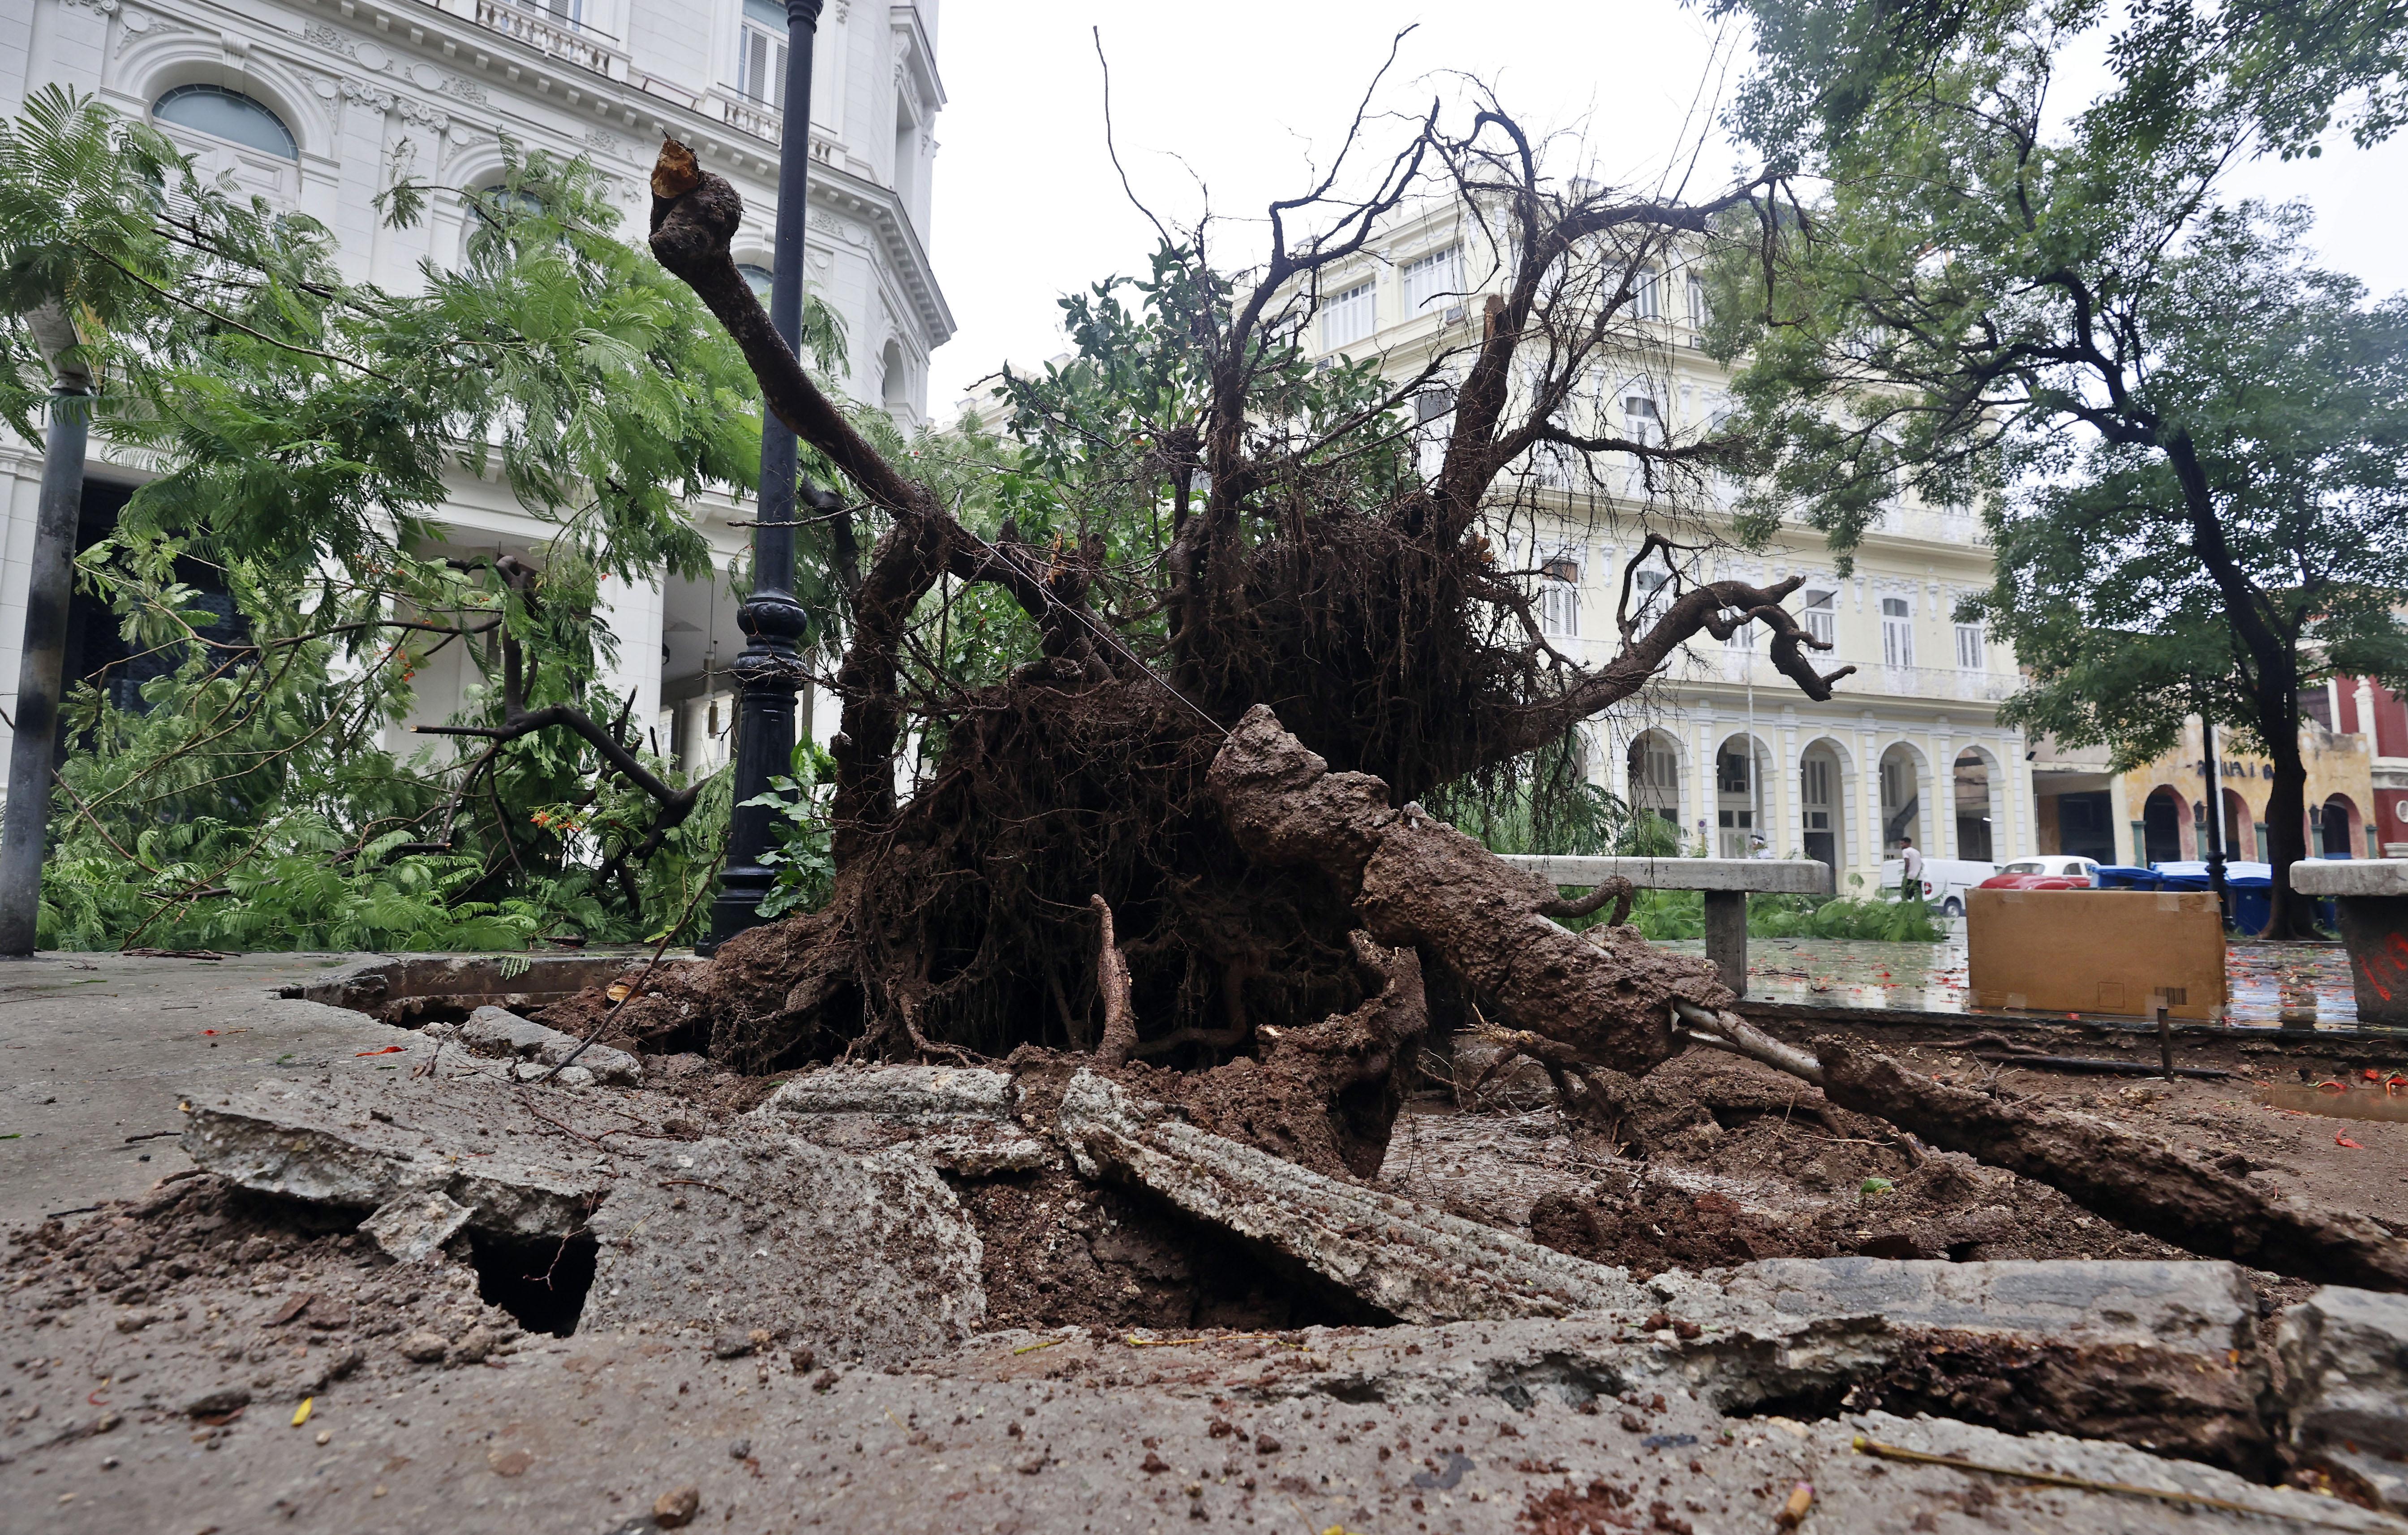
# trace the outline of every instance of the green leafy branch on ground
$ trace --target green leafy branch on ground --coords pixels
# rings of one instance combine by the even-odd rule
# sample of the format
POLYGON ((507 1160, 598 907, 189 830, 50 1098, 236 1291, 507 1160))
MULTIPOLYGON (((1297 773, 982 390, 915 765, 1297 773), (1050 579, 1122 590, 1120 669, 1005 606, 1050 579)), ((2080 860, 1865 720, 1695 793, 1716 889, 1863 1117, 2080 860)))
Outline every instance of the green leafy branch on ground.
MULTIPOLYGON (((686 782, 602 685, 616 642, 595 615, 608 581, 718 575, 688 504, 748 487, 758 466, 758 388, 732 344, 685 287, 621 237, 609 185, 590 164, 505 148, 503 182, 470 194, 398 184, 384 206, 404 225, 437 196, 461 196, 470 218, 457 266, 423 265, 408 294, 347 280, 322 224, 201 179, 157 131, 54 87, 0 128, 0 411, 20 433, 35 433, 49 377, 25 311, 63 304, 101 387, 94 441, 156 471, 78 566, 79 590, 116 617, 126 651, 67 698, 40 942, 78 948, 133 941, 244 947, 518 947, 554 932, 602 940, 650 936, 678 917, 724 831, 725 787, 686 782), (519 547, 466 546, 436 521, 470 479, 500 483, 538 531, 519 547), (463 705, 435 731, 475 745, 393 749, 427 667, 460 664, 463 705)), ((816 301, 806 323, 821 367, 840 366, 841 334, 816 301)))

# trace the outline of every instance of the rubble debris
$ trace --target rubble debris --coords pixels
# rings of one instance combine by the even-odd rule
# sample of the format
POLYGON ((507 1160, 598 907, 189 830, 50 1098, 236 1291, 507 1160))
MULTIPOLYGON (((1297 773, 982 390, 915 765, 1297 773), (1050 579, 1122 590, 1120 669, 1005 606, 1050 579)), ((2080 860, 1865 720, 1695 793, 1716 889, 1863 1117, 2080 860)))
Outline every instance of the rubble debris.
POLYGON ((663 1529, 681 1528, 692 1522, 700 1508, 701 1499, 698 1486, 687 1485, 661 1495, 652 1506, 652 1522, 663 1529))
POLYGON ((2284 1404, 2287 1424, 2287 1444, 2300 1466, 2358 1502, 2408 1515, 2408 1298, 2327 1285, 2286 1312, 2277 1326, 2275 1345, 2284 1366, 2284 1404))
POLYGON ((397 1201, 437 1192, 470 1212, 470 1227, 512 1237, 565 1237, 577 1230, 611 1184, 593 1145, 549 1128, 494 1080, 475 1073, 417 1080, 397 1073, 370 1082, 340 1075, 317 1083, 270 1080, 234 1093, 194 1093, 180 1146, 198 1166, 251 1190, 355 1210, 382 1211, 397 1201))
POLYGON ((982 1325, 985 1314, 980 1237, 954 1195, 925 1158, 904 1147, 866 1158, 832 1150, 749 1119, 736 1135, 661 1143, 614 1185, 589 1223, 596 1247, 595 1277, 578 1327, 586 1331, 658 1324, 704 1335, 746 1337, 758 1328, 774 1340, 806 1341, 838 1356, 887 1363, 950 1347, 982 1325))
POLYGON ((1108 1169, 1143 1185, 1185 1213, 1293 1258, 1379 1311, 1406 1321, 1543 1315, 1629 1303, 1638 1296, 1625 1272, 1587 1263, 1486 1227, 1332 1178, 1180 1121, 1169 1108, 1138 1098, 1099 1075, 1082 1069, 1072 1078, 1060 1101, 1058 1129, 1084 1174, 1096 1177, 1108 1169))
POLYGON ((636 1055, 599 1044, 584 1045, 580 1039, 529 1020, 496 1005, 478 1006, 462 1025, 430 1024, 423 1032, 431 1039, 453 1039, 474 1054, 551 1068, 575 1056, 575 1069, 587 1070, 595 1081, 623 1085, 638 1085, 642 1079, 642 1067, 636 1055))
POLYGON ((1003 1072, 973 1069, 891 1064, 830 1067, 789 1079, 748 1114, 751 1119, 778 1122, 809 1140, 836 1149, 867 1153, 910 1141, 922 1155, 964 1177, 980 1178, 1054 1165, 1059 1157, 1049 1144, 1023 1133, 1013 1117, 1017 1098, 1012 1079, 1003 1072))
POLYGON ((1730 1304, 1765 1303, 1779 1316, 1825 1318, 1851 1314, 1883 1317, 1900 1344, 1885 1367, 1851 1384, 1849 1401, 1896 1412, 1924 1411, 2019 1432, 2049 1430, 2109 1439, 2263 1477, 2273 1469, 2273 1443, 2258 1414, 2270 1375, 2256 1347, 2257 1298, 2238 1267, 2219 1262, 2089 1262, 1958 1263, 1837 1259, 1765 1261, 1728 1273, 1723 1295, 1730 1304))
POLYGON ((362 1223, 361 1230, 375 1240, 380 1249, 399 1262, 417 1262, 441 1247, 466 1225, 474 1212, 437 1188, 402 1195, 379 1209, 362 1223))
MULTIPOLYGON (((1983 1265, 1844 1259, 1784 1261, 1708 1276, 1668 1274, 1633 1288, 1628 1303, 1575 1314, 1377 1328, 1311 1329, 1280 1335, 1299 1358, 1240 1368, 1263 1354, 1253 1334, 1195 1339, 1186 1346, 1140 1337, 1150 1368, 1174 1378, 1203 1364, 1218 1365, 1211 1389, 1258 1402, 1329 1400, 1411 1408, 1490 1396, 1527 1413, 1542 1403, 1586 1413, 1682 1393, 1728 1419, 1781 1413, 1820 1417, 1849 1409, 1920 1412, 2022 1432, 2061 1432, 2107 1438, 2262 1477, 2272 1466, 2272 1442, 2259 1412, 2267 1373, 2254 1339, 2255 1301, 2236 1268, 2219 1263, 2063 1262, 1983 1265)), ((1046 1373, 1113 1383, 1128 1366, 1099 1328, 1047 1348, 1046 1373)), ((998 1336, 934 1369, 953 1375, 1004 1340, 998 1336)))

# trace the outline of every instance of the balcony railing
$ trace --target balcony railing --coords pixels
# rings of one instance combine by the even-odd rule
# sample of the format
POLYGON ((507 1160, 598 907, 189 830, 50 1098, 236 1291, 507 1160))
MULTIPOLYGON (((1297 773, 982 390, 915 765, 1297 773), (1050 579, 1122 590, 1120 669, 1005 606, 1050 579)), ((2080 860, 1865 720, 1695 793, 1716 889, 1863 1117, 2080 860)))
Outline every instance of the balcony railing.
MULTIPOLYGON (((1857 671, 1841 686, 1853 695, 1988 703, 2001 701, 2016 689, 2020 679, 2014 673, 1927 667, 1888 667, 1856 661, 1857 671)), ((1716 681, 1784 689, 1792 686, 1764 653, 1699 646, 1695 666, 1675 662, 1667 678, 1673 684, 1716 681)), ((1594 667, 1608 661, 1620 650, 1616 640, 1552 638, 1555 647, 1594 667)), ((1851 660, 1845 653, 1813 652, 1809 657, 1819 669, 1827 670, 1851 660)))
POLYGON ((1886 695, 1924 698, 1990 702, 2001 700, 2015 688, 2016 678, 1992 672, 1942 667, 1878 667, 1866 670, 1879 681, 1880 690, 1886 695))
MULTIPOLYGON (((713 85, 697 108, 727 125, 772 144, 781 143, 782 110, 725 85, 713 85)), ((815 165, 838 165, 839 148, 836 142, 814 132, 810 136, 810 154, 815 165)))
POLYGON ((475 20, 480 25, 514 38, 551 57, 620 81, 627 79, 629 58, 615 38, 552 10, 524 7, 499 0, 475 0, 475 20))

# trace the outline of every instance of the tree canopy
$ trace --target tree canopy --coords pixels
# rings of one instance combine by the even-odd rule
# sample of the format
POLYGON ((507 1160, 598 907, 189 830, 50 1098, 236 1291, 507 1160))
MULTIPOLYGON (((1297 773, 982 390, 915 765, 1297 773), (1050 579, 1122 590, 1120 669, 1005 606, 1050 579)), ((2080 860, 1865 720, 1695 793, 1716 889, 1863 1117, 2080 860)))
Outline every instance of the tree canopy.
POLYGON ((2103 7, 1998 0, 1952 7, 1809 0, 1733 0, 1761 25, 1764 65, 1740 97, 1739 127, 1806 191, 1761 216, 1779 237, 1719 264, 1716 347, 1735 361, 1757 470, 1743 529, 1758 539, 1793 515, 1823 530, 1844 555, 1901 495, 1984 509, 2000 558, 1997 584, 1967 609, 2015 642, 2028 682, 2003 712, 2071 743, 2108 740, 2127 764, 2156 755, 2194 710, 2246 729, 2275 761, 2268 825, 2278 872, 2277 924, 2288 921, 2280 869, 2303 852, 2298 695, 2301 681, 2338 668, 2399 679, 2403 578, 2399 301, 2369 307, 2356 285, 2306 265, 2303 212, 2224 204, 2223 176, 2243 156, 2305 151, 2336 120, 2365 140, 2391 131, 2400 107, 2401 27, 2386 8, 2345 4, 2259 18, 2282 44, 2244 31, 2254 15, 2168 3, 2114 22, 2103 7), (2111 66, 2104 89, 2079 104, 2058 100, 2074 41, 2102 34, 2111 66))

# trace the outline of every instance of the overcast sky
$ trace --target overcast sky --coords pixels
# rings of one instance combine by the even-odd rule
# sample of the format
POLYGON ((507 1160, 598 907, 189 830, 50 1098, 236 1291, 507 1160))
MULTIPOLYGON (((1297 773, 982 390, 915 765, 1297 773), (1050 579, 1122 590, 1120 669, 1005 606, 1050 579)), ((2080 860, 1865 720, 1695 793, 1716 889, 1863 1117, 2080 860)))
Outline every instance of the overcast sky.
MULTIPOLYGON (((1134 0, 944 0, 938 50, 948 103, 939 120, 931 255, 959 330, 935 355, 928 401, 939 422, 951 422, 955 402, 1005 360, 1034 365, 1064 350, 1055 298, 1111 273, 1142 272, 1155 237, 1122 193, 1106 148, 1103 79, 1091 29, 1098 28, 1111 67, 1113 130, 1133 187, 1156 211, 1187 222, 1205 207, 1240 222, 1221 237, 1234 258, 1269 200, 1299 192, 1335 147, 1397 30, 1418 22, 1375 101, 1393 114, 1413 114, 1435 97, 1460 103, 1462 72, 1488 80, 1526 127, 1575 136, 1598 171, 1619 185, 1680 181, 1700 196, 1727 182, 1737 158, 1711 121, 1745 65, 1741 35, 1722 33, 1674 0, 1497 0, 1426 9, 1348 0, 1227 0, 1206 8, 1134 0)), ((2319 161, 2252 164, 2231 181, 2234 194, 2307 198, 2318 211, 2315 242, 2326 264, 2355 273, 2381 294, 2408 287, 2408 221, 2397 191, 2408 182, 2408 143, 2397 141, 2369 154, 2333 144, 2319 161)), ((1397 144, 1410 131, 1396 120, 1373 123, 1371 144, 1397 144)))

